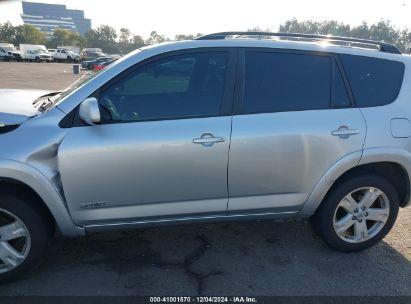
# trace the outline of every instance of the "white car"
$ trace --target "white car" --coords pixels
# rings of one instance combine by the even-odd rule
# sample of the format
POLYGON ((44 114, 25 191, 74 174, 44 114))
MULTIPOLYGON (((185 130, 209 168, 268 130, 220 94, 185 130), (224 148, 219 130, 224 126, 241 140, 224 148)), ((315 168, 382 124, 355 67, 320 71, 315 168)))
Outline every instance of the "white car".
POLYGON ((53 61, 53 57, 49 54, 39 49, 34 49, 30 50, 27 50, 25 54, 24 55, 24 59, 28 61, 45 62, 49 62, 53 61))
POLYGON ((74 62, 79 62, 80 60, 80 56, 77 54, 69 50, 63 49, 56 49, 52 54, 54 60, 59 62, 63 62, 64 61, 69 63, 74 62))

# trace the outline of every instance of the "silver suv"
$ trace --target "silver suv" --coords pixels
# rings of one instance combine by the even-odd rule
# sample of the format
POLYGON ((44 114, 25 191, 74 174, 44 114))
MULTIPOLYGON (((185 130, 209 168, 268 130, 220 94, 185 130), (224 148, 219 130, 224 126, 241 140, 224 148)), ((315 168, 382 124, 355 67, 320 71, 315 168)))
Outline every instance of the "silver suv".
POLYGON ((49 93, 33 101, 37 91, 3 91, 0 100, 0 280, 11 280, 26 271, 42 257, 56 227, 66 236, 79 236, 96 231, 178 223, 248 219, 311 218, 314 229, 330 247, 345 252, 359 251, 378 243, 394 225, 400 207, 405 207, 410 202, 411 144, 411 91, 410 78, 411 57, 400 53, 395 46, 374 41, 307 35, 246 32, 210 34, 195 40, 157 45, 137 50, 62 92, 49 93))

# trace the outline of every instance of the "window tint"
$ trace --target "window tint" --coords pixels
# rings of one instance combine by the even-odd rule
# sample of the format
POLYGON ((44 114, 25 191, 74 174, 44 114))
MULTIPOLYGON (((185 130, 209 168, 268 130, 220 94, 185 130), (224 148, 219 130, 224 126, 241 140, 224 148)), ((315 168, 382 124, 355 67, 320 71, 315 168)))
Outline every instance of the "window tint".
POLYGON ((385 105, 394 101, 398 95, 402 83, 404 70, 404 65, 399 62, 381 59, 357 56, 349 55, 340 55, 351 86, 355 100, 360 107, 368 107, 385 105))
POLYGON ((254 113, 273 112, 321 109, 329 108, 331 96, 331 58, 326 56, 321 56, 298 54, 267 52, 247 52, 245 66, 244 103, 243 113, 254 113))
POLYGON ((215 52, 211 53, 195 53, 170 57, 152 62, 133 72, 109 87, 100 97, 99 102, 103 120, 128 121, 181 118, 219 115, 223 96, 226 68, 228 57, 227 52, 215 52))
POLYGON ((347 107, 351 106, 351 102, 346 88, 343 80, 341 72, 337 64, 335 62, 334 65, 334 83, 333 100, 332 105, 335 107, 347 107))

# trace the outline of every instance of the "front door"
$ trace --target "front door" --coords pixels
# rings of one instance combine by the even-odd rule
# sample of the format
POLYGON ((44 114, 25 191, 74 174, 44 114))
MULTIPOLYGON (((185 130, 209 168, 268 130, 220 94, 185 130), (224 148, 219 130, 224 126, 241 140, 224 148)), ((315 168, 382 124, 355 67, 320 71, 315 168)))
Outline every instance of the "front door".
POLYGON ((226 112, 230 107, 234 75, 234 61, 229 50, 202 50, 171 54, 143 62, 104 86, 98 94, 102 124, 92 126, 84 125, 71 128, 61 144, 58 157, 62 181, 69 209, 76 224, 87 225, 190 217, 202 215, 226 213, 228 197, 227 182, 227 169, 232 117, 226 112))

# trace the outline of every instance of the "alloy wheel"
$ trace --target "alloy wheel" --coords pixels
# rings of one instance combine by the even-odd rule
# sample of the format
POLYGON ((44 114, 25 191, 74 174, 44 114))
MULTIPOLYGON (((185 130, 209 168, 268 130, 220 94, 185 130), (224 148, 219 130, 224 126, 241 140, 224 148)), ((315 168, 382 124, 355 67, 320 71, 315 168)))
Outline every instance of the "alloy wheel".
POLYGON ((333 226, 338 237, 347 242, 354 243, 358 243, 366 241, 372 238, 380 232, 383 228, 388 219, 390 212, 390 203, 386 194, 382 191, 374 187, 364 187, 355 190, 346 195, 339 203, 334 213, 333 226))
POLYGON ((25 224, 15 215, 5 210, 0 209, 0 273, 4 273, 14 269, 24 262, 30 252, 31 242, 30 234, 25 224))

